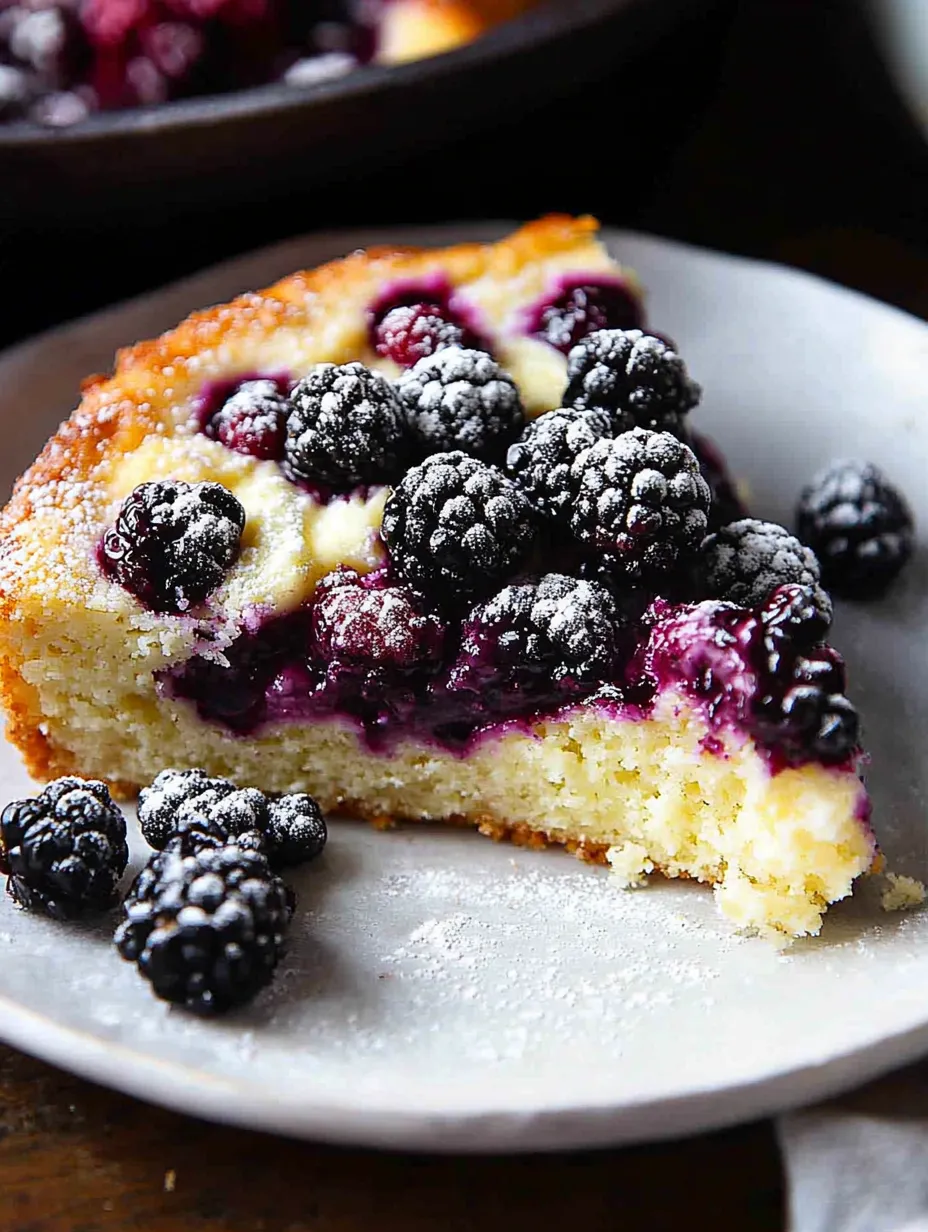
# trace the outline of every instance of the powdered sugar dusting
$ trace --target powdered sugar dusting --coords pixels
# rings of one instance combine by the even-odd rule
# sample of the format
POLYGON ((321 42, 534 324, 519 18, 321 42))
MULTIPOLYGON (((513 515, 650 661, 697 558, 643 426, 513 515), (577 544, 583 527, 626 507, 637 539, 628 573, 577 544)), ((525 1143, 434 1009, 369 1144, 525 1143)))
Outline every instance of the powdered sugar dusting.
POLYGON ((763 603, 777 586, 792 583, 814 587, 820 580, 819 565, 814 553, 779 524, 748 518, 730 524, 708 538, 703 552, 708 583, 712 593, 718 597, 749 607, 763 603))

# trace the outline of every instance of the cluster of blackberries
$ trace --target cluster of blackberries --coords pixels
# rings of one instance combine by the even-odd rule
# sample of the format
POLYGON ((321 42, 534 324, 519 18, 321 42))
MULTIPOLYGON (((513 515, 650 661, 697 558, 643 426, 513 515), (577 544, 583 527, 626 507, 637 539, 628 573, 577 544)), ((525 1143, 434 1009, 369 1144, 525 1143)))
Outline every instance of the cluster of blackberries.
MULTIPOLYGON (((386 352, 419 357, 393 382, 359 362, 318 364, 285 394, 273 379, 245 380, 203 424, 206 433, 236 451, 260 458, 278 460, 291 480, 325 490, 344 491, 361 485, 395 483, 410 465, 435 452, 459 449, 487 461, 500 460, 526 421, 516 382, 478 345, 465 346, 463 330, 417 312, 421 305, 403 312, 412 318, 400 340, 398 323, 386 336, 386 352)), ((400 309, 384 318, 388 324, 400 309)))
MULTIPOLYGON (((693 555, 706 533, 711 496, 695 455, 684 440, 684 417, 698 399, 699 391, 676 352, 664 341, 636 329, 591 332, 569 351, 565 406, 535 419, 511 442, 502 468, 491 465, 468 445, 464 423, 458 425, 454 439, 406 473, 387 500, 382 534, 397 574, 447 608, 489 597, 524 567, 547 533, 560 542, 572 542, 577 556, 603 560, 617 580, 654 584, 693 555)), ((400 381, 409 389, 418 386, 415 368, 400 381)))
MULTIPOLYGON (((328 834, 316 801, 302 793, 272 799, 255 789, 240 789, 224 778, 210 778, 199 770, 165 770, 140 794, 139 817, 143 834, 155 851, 126 894, 114 940, 121 957, 136 963, 158 997, 200 1014, 214 1014, 250 1001, 270 980, 285 950, 285 936, 295 903, 294 895, 277 874, 280 869, 312 860, 322 852, 328 834)), ((37 798, 12 802, 0 816, 0 871, 8 876, 7 890, 19 904, 64 920, 113 907, 128 860, 125 820, 103 783, 64 777, 48 785, 37 798)))

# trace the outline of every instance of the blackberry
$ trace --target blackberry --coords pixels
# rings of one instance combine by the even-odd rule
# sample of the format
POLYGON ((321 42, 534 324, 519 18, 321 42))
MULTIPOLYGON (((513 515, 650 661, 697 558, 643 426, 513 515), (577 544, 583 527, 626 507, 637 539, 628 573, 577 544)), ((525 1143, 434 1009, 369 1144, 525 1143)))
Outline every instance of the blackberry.
POLYGON ((609 414, 603 410, 560 409, 543 414, 527 425, 518 440, 509 447, 506 460, 507 473, 518 484, 539 514, 555 523, 568 522, 570 508, 573 502, 573 489, 570 478, 570 468, 579 454, 598 440, 613 435, 613 426, 609 414))
POLYGON ((283 867, 305 863, 319 856, 327 843, 327 827, 318 803, 307 793, 288 793, 270 801, 268 807, 268 837, 274 862, 283 867))
POLYGON ((123 918, 113 938, 122 958, 136 963, 141 974, 149 981, 156 996, 202 1015, 212 1015, 248 1002, 269 983, 284 951, 284 937, 292 912, 292 895, 270 868, 265 854, 233 841, 221 844, 204 843, 202 834, 185 853, 181 848, 183 835, 165 851, 154 854, 135 881, 123 905, 123 918))
POLYGON ((163 479, 138 485, 123 503, 114 526, 105 532, 101 546, 101 563, 105 571, 153 611, 180 613, 205 599, 222 581, 238 554, 246 516, 244 508, 231 492, 218 483, 190 483, 163 479))
POLYGON ((142 833, 149 845, 163 851, 186 824, 200 824, 210 828, 224 840, 240 842, 248 834, 261 836, 267 856, 274 867, 286 867, 311 860, 321 852, 326 840, 326 827, 320 811, 311 797, 302 794, 286 795, 274 801, 255 788, 240 789, 225 778, 208 776, 200 769, 187 770, 165 769, 139 795, 138 815, 142 833))
POLYGON ((565 404, 581 408, 600 407, 617 416, 616 431, 625 430, 625 418, 630 415, 634 426, 681 435, 686 413, 699 402, 701 388, 689 378, 684 362, 665 340, 637 329, 625 330, 597 330, 583 339, 569 352, 567 373, 568 379, 563 400, 565 404))
POLYGON ((759 609, 758 615, 766 631, 788 636, 800 645, 808 647, 823 641, 827 635, 833 618, 833 604, 828 594, 819 585, 802 585, 793 583, 777 586, 759 609))
POLYGON ((571 522, 572 533, 586 547, 610 559, 617 572, 629 579, 644 578, 655 580, 687 562, 706 533, 710 494, 691 449, 669 433, 657 433, 638 428, 614 438, 601 440, 582 452, 571 467, 571 481, 576 493, 571 522))
POLYGON ((448 345, 421 359, 398 379, 396 390, 406 408, 409 424, 423 455, 460 450, 486 461, 495 461, 520 431, 525 419, 518 388, 510 376, 484 351, 448 345))
POLYGON ((41 910, 58 919, 74 918, 86 911, 103 910, 115 901, 116 886, 128 863, 125 819, 102 782, 66 777, 52 782, 36 798, 13 801, 0 814, 0 871, 8 876, 7 891, 20 906, 41 910))
POLYGON ((705 580, 709 596, 730 601, 743 607, 752 608, 763 604, 778 586, 793 583, 810 587, 816 587, 820 580, 819 565, 814 553, 780 525, 751 518, 745 518, 727 525, 707 537, 701 549, 705 580))
POLYGON ((523 565, 534 545, 536 529, 530 505, 520 489, 496 468, 459 451, 431 455, 420 465, 411 469, 387 499, 381 529, 394 569, 405 582, 424 593, 430 601, 452 607, 489 594, 523 565))
POLYGON ((314 598, 310 651, 324 667, 328 678, 334 684, 346 684, 346 677, 354 677, 361 692, 377 696, 387 685, 415 679, 436 670, 441 661, 446 628, 434 614, 426 612, 421 598, 404 586, 377 583, 346 568, 339 568, 319 582, 314 598))
POLYGON ((759 692, 753 700, 751 730, 756 737, 775 748, 791 763, 807 760, 810 753, 827 765, 843 762, 856 751, 859 743, 859 719, 856 709, 844 694, 845 680, 843 661, 831 647, 819 646, 802 651, 794 645, 793 652, 770 657, 759 674, 759 692))
POLYGON ((824 583, 838 594, 851 598, 869 598, 883 593, 899 573, 912 554, 914 541, 914 525, 911 511, 902 495, 873 464, 854 461, 837 461, 820 471, 802 492, 797 509, 797 534, 818 555, 824 583))
POLYGON ((412 304, 402 304, 389 309, 377 323, 373 332, 374 347, 378 354, 392 360, 402 368, 410 368, 419 360, 434 353, 443 347, 465 345, 465 330, 457 323, 447 318, 442 307, 434 303, 421 302, 412 304))
POLYGON ((279 391, 276 381, 264 379, 244 381, 211 418, 206 427, 207 434, 234 451, 264 460, 282 458, 286 436, 287 420, 291 408, 289 399, 279 391))
POLYGON ((468 688, 480 694, 490 684, 550 687, 550 682, 584 684, 608 679, 616 662, 620 621, 616 605, 608 591, 596 583, 550 572, 536 581, 507 586, 490 600, 473 608, 463 626, 461 652, 451 675, 451 688, 468 688))
POLYGON ((402 473, 407 449, 407 432, 404 408, 387 379, 356 362, 340 365, 320 363, 296 385, 291 394, 292 410, 288 419, 284 461, 290 474, 298 480, 321 483, 342 491, 366 483, 390 483, 402 473))
POLYGON ((657 685, 678 681, 702 704, 708 722, 717 730, 746 729, 778 762, 799 766, 815 760, 831 765, 848 761, 858 749, 859 725, 856 711, 845 695, 845 669, 838 653, 819 640, 827 628, 827 613, 818 608, 819 597, 812 587, 784 586, 760 608, 746 609, 727 602, 710 600, 680 608, 659 610, 646 655, 647 673, 657 685))

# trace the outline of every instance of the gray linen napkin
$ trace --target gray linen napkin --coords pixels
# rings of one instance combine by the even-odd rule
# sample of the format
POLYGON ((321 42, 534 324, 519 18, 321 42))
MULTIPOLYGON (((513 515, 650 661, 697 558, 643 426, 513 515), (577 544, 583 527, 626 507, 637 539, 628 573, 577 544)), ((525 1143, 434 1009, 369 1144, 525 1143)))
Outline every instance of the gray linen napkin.
POLYGON ((789 1232, 928 1232, 928 1062, 897 1072, 833 1101, 782 1116, 777 1122, 777 1132, 787 1176, 789 1220, 789 1232))

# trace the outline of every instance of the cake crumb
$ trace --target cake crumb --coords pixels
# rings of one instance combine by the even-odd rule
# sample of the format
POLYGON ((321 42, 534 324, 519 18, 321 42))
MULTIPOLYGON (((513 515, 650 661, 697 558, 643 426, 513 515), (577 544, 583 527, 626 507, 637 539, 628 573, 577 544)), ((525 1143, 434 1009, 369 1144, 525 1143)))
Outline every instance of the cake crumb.
POLYGON ((654 866, 648 855, 647 849, 641 845, 633 842, 627 842, 609 848, 606 853, 607 859, 614 875, 622 888, 634 888, 645 884, 648 874, 653 873, 654 866))
POLYGON ((888 912, 911 909, 924 903, 926 896, 926 886, 918 880, 908 876, 887 872, 885 876, 886 887, 881 893, 881 905, 883 910, 888 912))
POLYGON ((165 1172, 163 1188, 165 1193, 174 1193, 176 1182, 176 1172, 174 1169, 170 1169, 165 1172))

